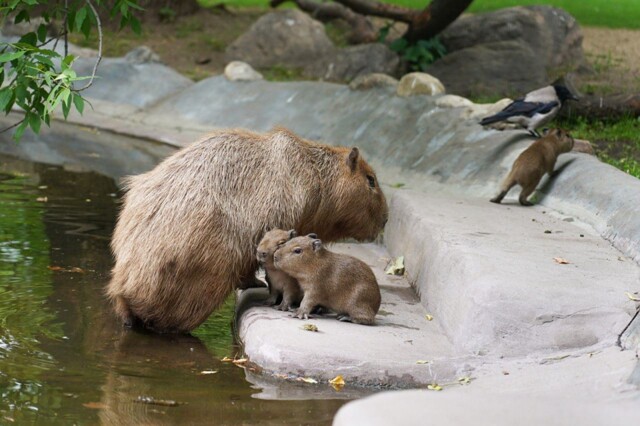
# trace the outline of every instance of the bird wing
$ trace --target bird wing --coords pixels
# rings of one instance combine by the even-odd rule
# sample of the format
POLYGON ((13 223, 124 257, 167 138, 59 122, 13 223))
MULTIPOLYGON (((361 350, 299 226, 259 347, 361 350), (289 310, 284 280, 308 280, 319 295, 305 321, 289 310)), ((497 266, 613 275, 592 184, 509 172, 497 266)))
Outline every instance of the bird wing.
POLYGON ((484 125, 489 124, 505 120, 510 117, 516 116, 533 117, 536 113, 543 114, 549 112, 560 104, 556 101, 548 102, 528 102, 521 100, 516 100, 510 104, 497 114, 483 118, 479 124, 484 125))

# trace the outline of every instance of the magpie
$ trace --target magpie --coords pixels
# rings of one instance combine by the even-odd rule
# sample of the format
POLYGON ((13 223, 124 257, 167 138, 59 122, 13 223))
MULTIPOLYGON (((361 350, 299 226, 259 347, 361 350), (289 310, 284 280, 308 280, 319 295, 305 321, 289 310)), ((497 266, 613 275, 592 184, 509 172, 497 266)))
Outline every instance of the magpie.
POLYGON ((564 101, 569 100, 579 100, 564 85, 551 85, 528 93, 522 98, 517 99, 510 104, 497 114, 483 118, 480 122, 481 126, 503 121, 518 124, 522 127, 527 129, 532 136, 539 138, 541 137, 536 129, 543 126, 554 118, 562 107, 564 101))

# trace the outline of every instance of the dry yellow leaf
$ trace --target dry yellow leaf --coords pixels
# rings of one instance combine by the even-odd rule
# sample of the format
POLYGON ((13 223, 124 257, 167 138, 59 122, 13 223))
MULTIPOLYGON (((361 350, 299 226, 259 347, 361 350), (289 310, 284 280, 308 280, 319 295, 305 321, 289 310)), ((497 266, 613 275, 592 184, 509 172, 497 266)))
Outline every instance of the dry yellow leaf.
POLYGON ((427 387, 427 389, 431 390, 440 391, 442 390, 442 387, 439 385, 435 383, 433 384, 429 384, 427 387))
POLYGON ((415 362, 417 363, 415 364, 427 364, 431 362, 427 360, 419 360, 415 362))
POLYGON ((239 358, 241 359, 236 359, 232 360, 233 363, 237 365, 243 365, 247 363, 248 361, 248 359, 246 358, 239 358))
POLYGON ((87 408, 94 409, 99 409, 99 410, 107 408, 106 404, 99 402, 90 402, 86 403, 83 403, 82 405, 87 408))
POLYGON ((425 316, 426 320, 431 321, 433 320, 433 316, 429 314, 428 314, 426 315, 425 316))
POLYGON ((231 362, 234 360, 231 358, 226 356, 220 361, 225 362, 231 362))
POLYGON ((561 264, 568 264, 571 263, 567 260, 563 258, 558 257, 554 257, 553 259, 556 263, 561 264))
POLYGON ((636 302, 640 302, 640 297, 638 297, 633 294, 629 292, 625 292, 625 295, 632 301, 636 302))
POLYGON ((210 375, 218 373, 218 370, 203 370, 198 373, 198 375, 210 375))
POLYGON ((39 197, 35 200, 38 202, 48 202, 48 197, 44 196, 46 197, 39 197))
POLYGON ((404 256, 400 256, 392 260, 385 271, 386 274, 391 275, 397 275, 402 276, 405 272, 404 260, 404 256))
POLYGON ((334 378, 335 379, 329 380, 330 385, 331 384, 333 385, 342 386, 346 384, 342 375, 339 375, 334 378))
POLYGON ((471 378, 467 376, 463 376, 463 377, 458 378, 458 382, 463 385, 469 384, 471 380, 471 378))
POLYGON ((296 379, 299 381, 311 384, 316 384, 318 383, 315 379, 311 378, 301 378, 303 377, 296 379))
POLYGON ((305 330, 314 332, 318 332, 318 328, 316 325, 312 324, 308 323, 310 324, 303 324, 302 329, 305 330))

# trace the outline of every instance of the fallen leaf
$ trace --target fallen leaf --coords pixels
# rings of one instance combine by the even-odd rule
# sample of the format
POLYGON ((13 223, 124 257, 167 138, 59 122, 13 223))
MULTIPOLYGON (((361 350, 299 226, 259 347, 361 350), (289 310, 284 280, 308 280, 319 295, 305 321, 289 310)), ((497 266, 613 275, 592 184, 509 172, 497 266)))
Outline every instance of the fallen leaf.
POLYGON ((401 188, 405 186, 405 183, 397 182, 399 183, 397 183, 390 185, 392 188, 401 188))
POLYGON ((47 266, 48 269, 54 271, 64 271, 64 268, 59 266, 47 266))
POLYGON ((571 263, 567 260, 563 258, 558 257, 554 257, 553 259, 556 263, 561 264, 568 264, 571 263))
POLYGON ((48 197, 44 196, 46 197, 40 197, 36 198, 36 201, 39 202, 46 202, 44 203, 48 202, 48 197))
POLYGON ((427 321, 431 321, 433 320, 433 316, 429 314, 426 314, 425 317, 427 321))
POLYGON ((329 380, 329 383, 333 385, 343 386, 346 384, 342 375, 339 375, 334 378, 335 379, 329 380))
POLYGON ((86 403, 83 403, 82 405, 87 408, 92 409, 103 409, 107 408, 106 404, 105 404, 101 402, 90 402, 86 403))
POLYGON ((640 298, 629 292, 625 292, 625 295, 632 301, 636 302, 640 302, 640 298))
POLYGON ((507 371, 503 371, 502 374, 504 375, 508 375, 511 374, 507 371))
POLYGON ((440 391, 443 389, 441 386, 435 383, 433 384, 429 384, 427 387, 427 389, 431 390, 440 391))
POLYGON ((421 364, 421 365, 425 364, 429 364, 431 362, 427 360, 419 360, 415 362, 417 363, 415 364, 421 364))
POLYGON ((403 275, 405 271, 404 260, 404 256, 400 256, 396 258, 391 260, 390 263, 385 271, 386 274, 391 275, 403 275))
POLYGON ((463 377, 458 378, 458 382, 463 385, 469 384, 471 382, 471 378, 467 376, 463 376, 463 377))
POLYGON ((553 232, 550 230, 545 230, 544 233, 546 234, 550 234, 553 232))
POLYGON ((231 362, 234 360, 231 358, 226 356, 220 360, 223 362, 231 362))
POLYGON ((318 332, 318 328, 316 325, 312 324, 308 323, 310 324, 303 324, 302 329, 305 330, 314 332, 318 332))
POLYGON ((138 396, 134 401, 134 402, 152 405, 157 405, 171 407, 175 407, 186 403, 181 403, 174 400, 167 400, 157 399, 153 397, 147 396, 138 396))
POLYGON ((237 365, 243 365, 247 363, 248 361, 248 359, 246 358, 239 358, 241 359, 236 359, 232 360, 232 364, 233 363, 237 365))
POLYGON ((68 272, 75 273, 84 273, 86 272, 82 269, 78 267, 73 267, 69 269, 68 272))
POLYGON ((318 383, 315 379, 311 378, 301 378, 303 377, 296 379, 299 381, 311 384, 316 384, 318 383))
POLYGON ((37 187, 39 188, 37 189, 46 189, 49 187, 46 185, 42 185, 37 187))
POLYGON ((210 375, 218 373, 218 370, 203 370, 198 373, 198 375, 210 375))

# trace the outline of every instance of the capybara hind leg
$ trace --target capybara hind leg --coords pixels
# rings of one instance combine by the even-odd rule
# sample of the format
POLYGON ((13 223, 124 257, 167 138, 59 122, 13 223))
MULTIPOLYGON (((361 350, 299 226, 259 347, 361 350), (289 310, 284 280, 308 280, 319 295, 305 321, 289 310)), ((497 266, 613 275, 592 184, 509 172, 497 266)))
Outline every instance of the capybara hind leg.
POLYGON ((128 328, 134 327, 133 326, 135 318, 130 309, 125 299, 121 296, 117 296, 114 301, 114 310, 116 314, 122 321, 124 326, 128 328))
POLYGON ((525 185, 524 185, 521 192, 519 196, 519 203, 524 206, 531 206, 534 204, 529 201, 528 202, 528 197, 533 193, 536 187, 536 183, 533 184, 525 185))
POLYGON ((503 184, 501 188, 501 192, 493 198, 489 200, 494 203, 501 203, 501 202, 508 192, 508 191, 517 183, 512 180, 508 180, 503 184))
POLYGON ((347 314, 339 314, 336 318, 340 321, 347 322, 351 322, 357 324, 370 325, 374 323, 375 314, 367 310, 360 310, 347 314))

